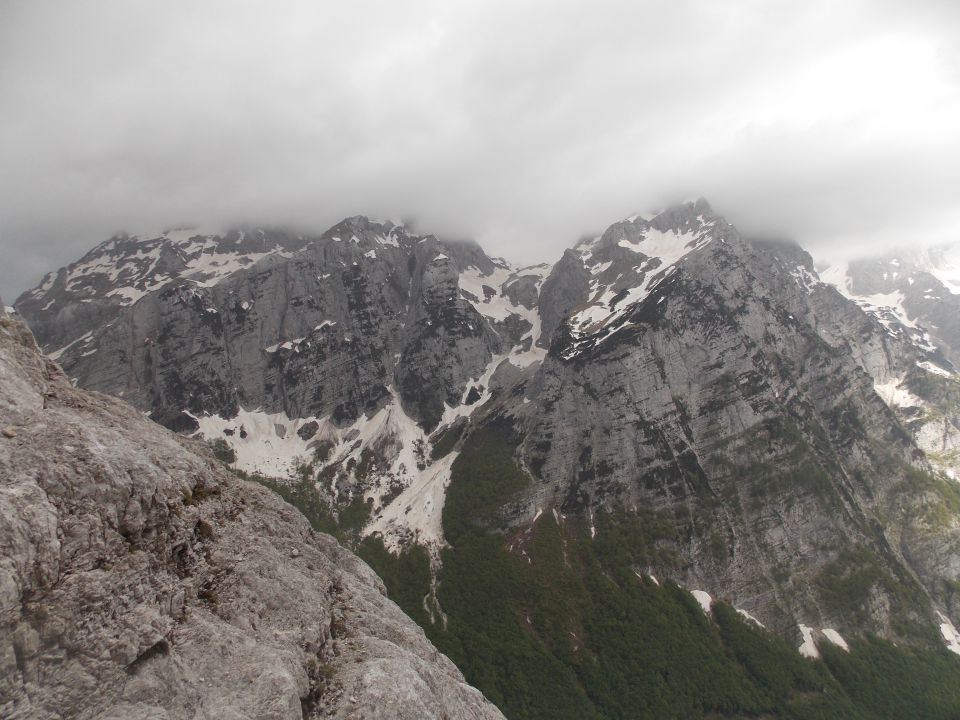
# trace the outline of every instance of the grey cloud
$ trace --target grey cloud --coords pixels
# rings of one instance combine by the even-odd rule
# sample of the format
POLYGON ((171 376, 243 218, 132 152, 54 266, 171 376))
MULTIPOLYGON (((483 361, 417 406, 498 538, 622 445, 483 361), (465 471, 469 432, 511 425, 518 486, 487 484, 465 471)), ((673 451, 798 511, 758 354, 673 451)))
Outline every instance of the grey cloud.
POLYGON ((440 233, 476 237, 492 252, 520 260, 551 259, 583 233, 599 230, 621 216, 700 194, 749 232, 796 237, 814 250, 856 252, 878 245, 950 238, 960 222, 960 72, 960 14, 953 2, 630 2, 350 2, 191 2, 10 0, 0 6, 0 239, 6 260, 0 267, 0 295, 10 298, 114 231, 157 229, 175 224, 286 223, 319 230, 353 213, 418 217, 421 227, 440 233))

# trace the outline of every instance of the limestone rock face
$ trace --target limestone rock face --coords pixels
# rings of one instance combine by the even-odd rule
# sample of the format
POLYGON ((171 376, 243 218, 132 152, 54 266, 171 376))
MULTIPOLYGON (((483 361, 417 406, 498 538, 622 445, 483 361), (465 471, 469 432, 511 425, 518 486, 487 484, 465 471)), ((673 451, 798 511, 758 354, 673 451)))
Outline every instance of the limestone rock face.
POLYGON ((881 257, 865 258, 827 267, 821 276, 885 330, 900 345, 910 348, 905 359, 883 377, 871 372, 877 379, 877 391, 895 411, 934 465, 955 479, 960 477, 960 391, 956 373, 960 357, 960 244, 890 253, 881 257))
POLYGON ((416 236, 391 223, 352 218, 311 239, 270 230, 249 233, 260 239, 253 247, 247 234, 164 236, 149 240, 124 236, 108 241, 19 299, 18 307, 37 332, 38 341, 82 386, 120 396, 175 430, 197 429, 191 415, 235 416, 240 408, 285 414, 290 418, 327 417, 340 426, 385 406, 391 396, 388 388, 397 387, 406 410, 426 427, 435 424, 444 399, 456 405, 467 381, 501 349, 502 342, 470 302, 460 296, 460 271, 491 272, 492 262, 475 246, 440 243, 436 238, 416 236), (441 378, 438 389, 420 387, 419 376, 441 378))
POLYGON ((482 423, 508 420, 518 441, 514 456, 533 481, 499 510, 510 531, 528 528, 544 511, 591 524, 598 511, 650 514, 671 533, 658 541, 658 564, 636 569, 723 597, 789 637, 804 626, 895 637, 905 625, 937 629, 939 612, 959 624, 960 532, 953 484, 960 469, 960 380, 955 367, 955 278, 943 263, 908 269, 905 257, 818 274, 809 255, 796 246, 747 240, 702 200, 621 221, 568 249, 554 265, 517 268, 469 243, 444 241, 389 223, 351 217, 316 238, 264 231, 245 255, 230 254, 239 235, 111 241, 20 298, 16 306, 77 384, 120 396, 173 429, 224 440, 236 453, 238 468, 290 478, 308 466, 324 499, 336 508, 361 498, 371 511, 363 533, 380 533, 392 549, 417 541, 436 549, 444 543, 441 515, 453 465, 463 444, 482 423), (855 604, 841 601, 858 568, 875 578, 855 604))
POLYGON ((502 260, 490 258, 475 244, 416 234, 395 223, 354 216, 313 238, 266 230, 209 235, 181 230, 155 238, 122 236, 106 242, 20 298, 17 305, 37 330, 41 345, 79 386, 121 397, 170 429, 226 441, 236 453, 238 468, 286 480, 296 475, 296 467, 322 457, 326 480, 322 489, 328 502, 339 506, 361 496, 374 500, 373 515, 385 518, 390 501, 426 503, 423 512, 388 515, 391 532, 437 540, 446 470, 429 468, 429 437, 447 413, 459 414, 488 396, 494 358, 526 367, 543 354, 533 347, 540 334, 535 298, 549 267, 514 268, 502 260), (439 491, 425 494, 415 481, 428 470, 439 491))
POLYGON ((522 441, 517 456, 534 477, 531 489, 504 510, 507 520, 522 527, 550 507, 564 516, 590 518, 601 509, 651 512, 674 532, 661 542, 662 565, 636 569, 725 597, 788 636, 798 623, 892 636, 901 620, 936 628, 936 612, 960 613, 949 587, 959 578, 960 517, 949 511, 931 520, 952 491, 946 479, 922 480, 936 474, 904 419, 880 395, 885 385, 912 371, 936 378, 952 374, 950 364, 903 335, 893 333, 817 277, 811 258, 797 247, 746 241, 702 202, 673 209, 650 220, 636 218, 614 225, 600 237, 583 242, 561 261, 569 288, 564 292, 557 267, 543 288, 558 297, 583 297, 584 272, 589 277, 587 299, 574 306, 552 336, 549 354, 532 377, 522 379, 523 391, 507 393, 486 412, 511 417, 522 441), (856 561, 882 567, 892 580, 876 583, 865 606, 847 607, 826 589, 835 573, 846 578, 856 561), (913 603, 898 602, 895 595, 905 588, 913 603))
POLYGON ((915 337, 917 344, 937 347, 950 362, 960 365, 960 245, 954 245, 890 253, 879 257, 863 258, 829 268, 824 277, 837 286, 839 290, 867 311, 892 327, 898 324, 915 337))
POLYGON ((540 298, 540 309, 543 331, 539 341, 540 346, 546 347, 556 331, 574 308, 586 302, 590 291, 590 276, 577 254, 572 250, 567 250, 554 267, 550 275, 544 282, 540 298))
POLYGON ((3 314, 0 318, 0 426, 11 431, 0 437, 0 670, 0 714, 5 718, 299 718, 303 717, 502 718, 390 600, 372 570, 328 536, 313 531, 303 517, 272 492, 234 477, 219 465, 202 443, 179 437, 147 420, 127 402, 72 388, 58 366, 41 355, 26 327, 3 314))

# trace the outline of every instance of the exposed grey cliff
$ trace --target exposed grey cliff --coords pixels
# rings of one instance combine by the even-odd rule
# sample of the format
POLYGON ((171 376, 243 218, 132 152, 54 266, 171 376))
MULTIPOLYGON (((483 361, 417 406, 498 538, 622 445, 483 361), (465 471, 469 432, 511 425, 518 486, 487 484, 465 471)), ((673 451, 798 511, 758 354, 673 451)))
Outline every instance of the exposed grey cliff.
POLYGON ((747 241, 703 200, 622 221, 564 253, 556 265, 516 269, 473 246, 413 234, 401 227, 354 217, 292 249, 275 251, 208 281, 185 275, 169 277, 134 300, 132 291, 86 290, 84 279, 103 264, 98 256, 68 268, 16 304, 31 323, 57 325, 47 346, 80 384, 120 395, 175 428, 225 440, 236 452, 238 466, 284 477, 305 466, 316 491, 336 509, 360 498, 371 511, 364 532, 382 534, 391 548, 418 541, 436 549, 445 543, 440 518, 452 467, 465 439, 482 423, 507 417, 519 441, 516 458, 534 481, 501 512, 514 531, 528 526, 546 511, 589 525, 599 511, 653 512, 672 532, 659 541, 660 563, 638 569, 726 599, 799 642, 797 624, 898 638, 906 626, 937 630, 939 615, 960 618, 954 585, 960 578, 960 523, 952 477, 958 467, 960 387, 948 346, 898 310, 868 306, 819 278, 808 255, 797 247, 747 241), (97 299, 130 295, 101 326, 64 328, 67 315, 97 299), (855 585, 865 567, 864 596, 848 602, 836 588, 855 585))
POLYGON ((271 250, 254 253, 235 231, 222 236, 190 236, 187 240, 165 237, 145 241, 123 237, 109 241, 20 299, 18 306, 36 330, 39 342, 85 387, 119 395, 173 429, 197 428, 187 413, 234 416, 240 407, 285 413, 290 417, 328 417, 344 425, 389 401, 388 386, 395 385, 406 410, 429 429, 437 423, 444 401, 457 403, 467 378, 483 367, 504 343, 459 291, 459 274, 467 265, 492 270, 492 263, 478 248, 409 234, 403 227, 351 217, 315 239, 259 230, 259 244, 271 250), (192 264, 170 267, 183 253, 192 264))
POLYGON ((800 622, 852 634, 866 630, 889 636, 903 619, 936 627, 935 608, 960 613, 948 586, 960 577, 960 520, 953 511, 940 523, 932 521, 933 509, 946 502, 934 489, 914 486, 913 469, 931 470, 901 422, 875 391, 874 382, 921 358, 815 276, 810 258, 797 248, 749 243, 704 207, 692 206, 652 222, 640 219, 615 225, 602 236, 577 247, 591 280, 590 300, 564 321, 539 371, 525 385, 521 404, 509 393, 488 411, 513 417, 522 441, 520 456, 535 478, 533 489, 509 511, 521 525, 549 507, 571 517, 590 517, 601 508, 651 509, 675 529, 662 546, 674 560, 639 569, 730 600, 789 636, 800 622), (877 564, 892 580, 874 583, 864 606, 851 609, 830 596, 825 586, 828 572, 848 576, 856 562, 877 564), (897 598, 908 591, 915 605, 897 598))

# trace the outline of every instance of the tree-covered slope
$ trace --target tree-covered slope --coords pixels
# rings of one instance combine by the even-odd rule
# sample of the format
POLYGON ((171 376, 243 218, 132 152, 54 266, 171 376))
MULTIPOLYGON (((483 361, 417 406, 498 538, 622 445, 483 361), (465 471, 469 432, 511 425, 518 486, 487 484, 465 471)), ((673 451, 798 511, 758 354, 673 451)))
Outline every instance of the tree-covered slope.
MULTIPOLYGON (((581 519, 545 512, 527 529, 511 530, 496 521, 496 507, 504 505, 530 481, 513 461, 511 428, 501 421, 471 434, 455 464, 443 520, 451 545, 444 551, 434 594, 431 588, 428 556, 417 547, 392 556, 368 538, 360 551, 385 580, 394 600, 422 624, 433 641, 458 664, 464 675, 511 718, 821 718, 954 718, 960 714, 960 658, 933 642, 899 646, 869 635, 849 642, 849 651, 820 641, 821 660, 803 657, 789 641, 762 628, 723 601, 714 602, 708 613, 687 589, 637 571, 656 562, 675 530, 668 516, 649 512, 597 512, 592 527, 581 519)), ((853 613, 862 599, 856 586, 883 581, 863 559, 852 574, 834 567, 834 576, 823 579, 853 613)))

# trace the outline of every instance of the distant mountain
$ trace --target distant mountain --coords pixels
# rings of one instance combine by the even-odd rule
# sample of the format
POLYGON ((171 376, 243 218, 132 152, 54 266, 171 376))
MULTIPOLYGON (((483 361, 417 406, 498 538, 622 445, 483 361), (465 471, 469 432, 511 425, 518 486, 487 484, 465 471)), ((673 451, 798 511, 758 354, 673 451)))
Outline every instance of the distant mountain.
POLYGON ((960 358, 960 245, 905 252, 896 252, 877 258, 867 258, 829 267, 822 272, 822 277, 884 326, 889 334, 913 346, 916 357, 913 365, 905 364, 892 376, 879 379, 875 386, 877 391, 898 414, 933 463, 955 480, 960 467, 960 400, 954 381, 960 358))
MULTIPOLYGON (((954 302, 947 268, 896 270, 869 261, 819 276, 809 255, 794 245, 750 241, 701 200, 621 221, 568 250, 553 264, 519 269, 473 245, 413 233, 401 226, 351 217, 316 238, 253 230, 261 245, 237 255, 238 232, 186 240, 201 252, 178 270, 117 272, 143 255, 168 256, 182 239, 113 240, 21 297, 15 306, 77 384, 123 397, 170 428, 203 435, 238 470, 260 474, 314 520, 354 543, 384 578, 392 594, 485 693, 512 717, 622 717, 629 692, 616 684, 627 666, 640 673, 664 649, 650 638, 616 649, 603 619, 616 614, 625 637, 673 622, 703 653, 736 656, 721 607, 733 608, 810 656, 823 654, 831 680, 816 681, 817 701, 832 707, 824 682, 849 700, 847 717, 872 716, 842 676, 843 658, 829 648, 854 648, 849 663, 900 650, 869 644, 877 637, 944 659, 944 647, 960 651, 960 501, 956 437, 960 421, 960 378, 955 369, 954 302), (546 692, 560 705, 536 705, 546 692)), ((798 717, 794 701, 812 690, 799 669, 772 696, 755 689, 741 665, 727 666, 731 685, 711 700, 698 701, 672 682, 675 713, 798 717)), ((675 679, 680 669, 667 660, 658 672, 675 679)))

